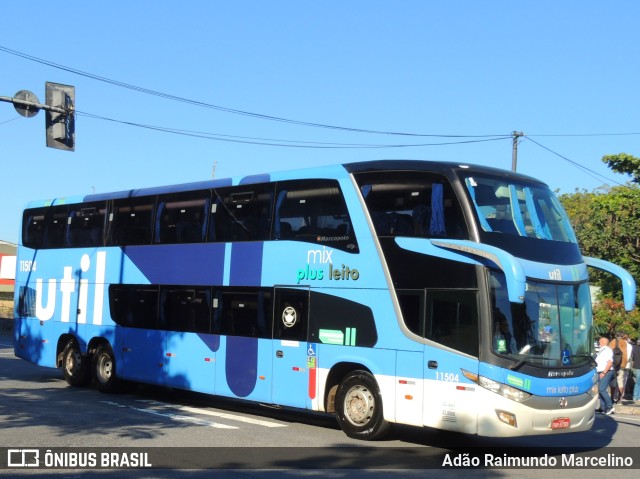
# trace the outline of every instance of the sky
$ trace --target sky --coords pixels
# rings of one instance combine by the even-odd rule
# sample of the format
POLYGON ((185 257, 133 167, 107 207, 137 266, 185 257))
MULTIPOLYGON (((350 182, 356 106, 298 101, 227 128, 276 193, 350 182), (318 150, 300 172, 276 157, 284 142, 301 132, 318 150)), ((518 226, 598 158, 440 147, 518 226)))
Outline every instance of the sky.
POLYGON ((11 103, 0 101, 0 240, 18 243, 22 210, 29 201, 231 177, 348 162, 384 159, 420 159, 472 163, 512 169, 513 132, 523 132, 517 147, 517 171, 541 179, 560 194, 626 183, 628 176, 613 173, 601 160, 604 155, 624 152, 640 157, 639 93, 640 43, 637 32, 640 5, 638 1, 540 0, 535 2, 451 0, 325 0, 321 1, 247 0, 124 1, 94 2, 71 0, 56 4, 46 1, 5 0, 0 27, 0 96, 13 97, 18 91, 29 90, 45 103, 45 81, 75 86, 76 143, 74 152, 46 148, 44 111, 32 118, 20 117, 11 103))

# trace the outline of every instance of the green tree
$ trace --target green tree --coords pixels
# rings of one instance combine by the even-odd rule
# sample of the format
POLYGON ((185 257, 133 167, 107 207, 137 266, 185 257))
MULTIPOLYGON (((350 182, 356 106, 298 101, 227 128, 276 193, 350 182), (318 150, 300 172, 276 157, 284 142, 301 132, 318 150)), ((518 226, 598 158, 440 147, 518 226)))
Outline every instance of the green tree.
POLYGON ((627 174, 631 176, 634 183, 640 183, 640 158, 624 153, 620 153, 615 155, 605 155, 602 159, 603 162, 607 164, 612 171, 623 174, 627 174))
MULTIPOLYGON (((577 190, 572 194, 563 194, 559 198, 569 216, 584 255, 604 259, 619 265, 631 273, 636 282, 640 286, 640 185, 640 159, 623 153, 616 155, 607 155, 602 159, 614 172, 631 174, 633 183, 614 187, 604 186, 593 191, 577 190)), ((616 331, 626 332, 636 339, 640 334, 640 313, 637 308, 631 313, 625 312, 620 301, 620 282, 611 275, 595 271, 590 271, 591 282, 601 287, 602 297, 594 307, 594 323, 596 330, 601 334, 611 334, 616 331)), ((636 304, 640 304, 640 294, 636 298, 636 304)))
MULTIPOLYGON (((612 262, 628 270, 640 285, 640 226, 640 187, 633 185, 613 187, 604 187, 592 192, 582 191, 561 195, 560 199, 569 216, 584 255, 605 259, 612 262)), ((608 275, 597 276, 606 295, 611 297, 614 291, 620 291, 619 282, 608 275)))

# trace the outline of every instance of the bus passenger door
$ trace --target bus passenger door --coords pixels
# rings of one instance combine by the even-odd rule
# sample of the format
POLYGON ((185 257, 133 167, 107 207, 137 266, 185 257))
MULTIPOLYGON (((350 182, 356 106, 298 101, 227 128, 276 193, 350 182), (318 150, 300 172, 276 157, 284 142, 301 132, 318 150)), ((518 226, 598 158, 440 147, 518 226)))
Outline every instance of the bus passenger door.
POLYGON ((473 434, 477 433, 477 384, 464 374, 477 375, 479 367, 478 357, 479 341, 477 291, 471 290, 463 290, 427 289, 426 294, 426 317, 424 337, 432 342, 425 345, 424 360, 424 401, 423 418, 425 426, 473 434))
MULTIPOLYGON (((310 406, 309 393, 309 380, 311 371, 308 365, 308 347, 307 338, 309 311, 309 302, 310 292, 308 287, 293 287, 276 287, 274 293, 273 356, 272 402, 279 405, 305 408, 310 406)), ((313 356, 315 361, 315 347, 313 356)))

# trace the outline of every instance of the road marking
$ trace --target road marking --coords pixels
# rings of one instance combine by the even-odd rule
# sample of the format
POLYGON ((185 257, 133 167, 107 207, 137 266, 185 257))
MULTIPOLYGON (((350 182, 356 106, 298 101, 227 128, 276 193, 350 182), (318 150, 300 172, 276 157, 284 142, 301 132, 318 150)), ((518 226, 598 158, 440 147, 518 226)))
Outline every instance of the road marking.
POLYGON ((168 407, 186 412, 217 417, 230 420, 235 421, 272 428, 283 427, 287 427, 286 425, 264 420, 258 419, 232 414, 208 410, 194 407, 177 405, 150 400, 137 400, 137 401, 161 407, 168 407))
POLYGON ((111 401, 100 401, 103 403, 122 408, 132 409, 136 411, 148 414, 156 415, 179 421, 188 422, 204 426, 225 429, 238 429, 237 427, 218 423, 189 416, 186 416, 173 413, 160 411, 152 408, 139 408, 129 405, 125 405, 111 401))

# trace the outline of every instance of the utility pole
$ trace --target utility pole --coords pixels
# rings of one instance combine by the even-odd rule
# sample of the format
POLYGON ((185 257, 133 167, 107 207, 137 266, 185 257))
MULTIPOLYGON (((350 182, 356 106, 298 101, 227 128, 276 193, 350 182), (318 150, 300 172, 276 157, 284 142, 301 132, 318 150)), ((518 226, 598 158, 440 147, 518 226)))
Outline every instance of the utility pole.
POLYGON ((46 142, 49 147, 71 151, 75 150, 75 87, 53 83, 47 81, 45 85, 46 93, 46 104, 40 104, 36 95, 29 91, 21 90, 13 97, 0 96, 0 101, 13 103, 16 110, 20 115, 28 118, 37 115, 40 110, 45 110, 46 142))
POLYGON ((513 138, 512 159, 512 171, 516 173, 517 165, 517 148, 518 142, 520 137, 524 136, 524 133, 522 132, 513 131, 512 134, 513 138))

